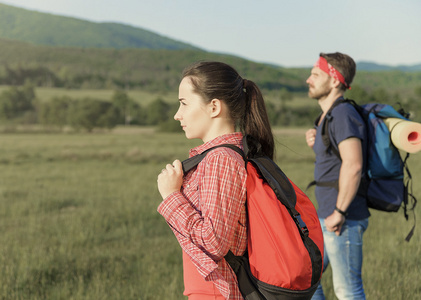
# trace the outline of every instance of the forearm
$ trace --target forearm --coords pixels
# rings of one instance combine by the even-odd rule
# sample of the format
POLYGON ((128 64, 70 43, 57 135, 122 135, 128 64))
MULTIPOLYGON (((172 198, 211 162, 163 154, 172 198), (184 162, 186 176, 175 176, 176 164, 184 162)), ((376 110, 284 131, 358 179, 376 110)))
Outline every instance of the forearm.
POLYGON ((356 195, 358 190, 361 178, 361 168, 359 164, 349 162, 343 162, 340 170, 339 181, 339 189, 337 201, 336 206, 339 210, 346 212, 356 195))

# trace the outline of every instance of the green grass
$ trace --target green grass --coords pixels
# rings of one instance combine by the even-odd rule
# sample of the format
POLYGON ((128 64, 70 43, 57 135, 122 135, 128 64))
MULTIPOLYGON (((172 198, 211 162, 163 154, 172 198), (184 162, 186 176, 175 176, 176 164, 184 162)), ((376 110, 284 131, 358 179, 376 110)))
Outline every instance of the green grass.
MULTIPOLYGON (((156 133, 152 130, 119 130, 110 133, 82 134, 2 134, 0 152, 0 272, 0 299, 183 299, 182 261, 180 247, 164 220, 156 211, 160 198, 156 185, 156 176, 165 164, 174 160, 187 158, 189 148, 198 145, 199 141, 187 141, 183 134, 170 134, 156 133)), ((413 222, 405 222, 401 212, 394 214, 374 212, 365 238, 363 276, 368 299, 420 299, 421 236, 419 227, 409 244, 403 241, 413 222)), ((296 184, 303 188, 312 178, 314 156, 305 145, 303 129, 277 130, 277 162, 296 184)), ((420 153, 412 155, 410 168, 413 174, 415 194, 421 197, 421 159, 420 153)), ((329 269, 323 279, 329 299, 333 299, 329 269)), ((309 197, 315 198, 311 190, 309 197)))

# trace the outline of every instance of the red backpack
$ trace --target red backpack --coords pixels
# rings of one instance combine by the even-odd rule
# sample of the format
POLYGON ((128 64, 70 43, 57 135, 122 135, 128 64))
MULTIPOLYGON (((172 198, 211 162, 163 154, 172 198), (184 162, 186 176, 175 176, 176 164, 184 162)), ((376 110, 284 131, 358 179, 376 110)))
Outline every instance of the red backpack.
POLYGON ((242 256, 235 256, 230 250, 225 258, 236 274, 240 290, 244 298, 249 300, 270 299, 311 299, 321 279, 323 264, 323 236, 316 210, 309 199, 281 170, 270 158, 261 154, 260 147, 248 136, 243 139, 244 151, 234 145, 226 144, 214 147, 183 162, 183 172, 187 172, 198 165, 208 152, 218 147, 227 147, 241 154, 245 160, 247 171, 247 204, 248 226, 248 245, 247 252, 242 256))

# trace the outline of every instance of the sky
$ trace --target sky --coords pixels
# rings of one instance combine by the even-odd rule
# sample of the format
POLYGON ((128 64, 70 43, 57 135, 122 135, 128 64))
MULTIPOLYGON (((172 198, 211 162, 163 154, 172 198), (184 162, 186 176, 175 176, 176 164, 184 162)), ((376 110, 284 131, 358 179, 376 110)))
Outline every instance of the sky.
POLYGON ((421 64, 421 0, 415 0, 252 0, 214 0, 210 1, 196 0, 0 0, 1 3, 37 11, 78 18, 94 22, 117 22, 148 30, 173 39, 191 44, 207 51, 234 55, 257 62, 277 64, 286 67, 300 67, 313 65, 320 52, 341 52, 350 55, 356 62, 367 61, 394 66, 421 64))

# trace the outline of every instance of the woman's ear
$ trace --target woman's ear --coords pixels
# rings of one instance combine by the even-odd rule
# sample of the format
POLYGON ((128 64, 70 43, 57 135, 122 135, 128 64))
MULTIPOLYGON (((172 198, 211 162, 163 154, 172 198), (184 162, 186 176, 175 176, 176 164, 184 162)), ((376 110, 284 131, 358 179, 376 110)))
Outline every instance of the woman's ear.
POLYGON ((213 118, 217 117, 221 114, 222 110, 222 101, 218 99, 214 99, 209 103, 210 113, 211 117, 213 118))

